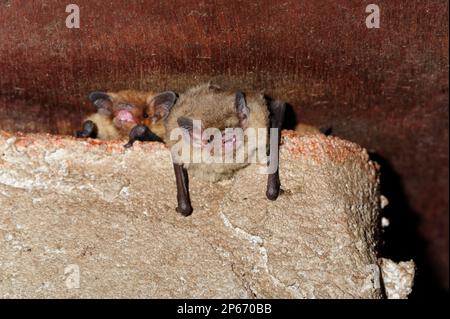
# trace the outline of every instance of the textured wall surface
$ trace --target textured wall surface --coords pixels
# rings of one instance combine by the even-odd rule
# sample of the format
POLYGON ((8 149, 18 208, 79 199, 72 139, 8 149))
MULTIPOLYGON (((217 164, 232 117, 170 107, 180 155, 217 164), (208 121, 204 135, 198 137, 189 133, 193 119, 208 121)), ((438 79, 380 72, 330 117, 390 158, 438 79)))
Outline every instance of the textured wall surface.
POLYGON ((169 1, 99 1, 77 0, 81 13, 81 29, 65 28, 65 1, 57 0, 36 1, 0 0, 0 129, 68 133, 73 131, 83 115, 92 110, 85 100, 87 92, 97 89, 145 88, 182 90, 198 81, 212 79, 234 87, 264 89, 268 94, 289 102, 298 113, 289 115, 311 124, 333 127, 334 134, 356 142, 369 150, 383 166, 382 189, 392 203, 388 206, 391 228, 386 234, 385 253, 396 260, 414 258, 419 263, 418 281, 425 296, 430 296, 437 286, 448 288, 448 0, 409 1, 312 0, 210 1, 183 0, 169 1), (365 25, 365 5, 376 2, 381 8, 381 28, 368 30, 365 25))
POLYGON ((384 294, 380 284, 381 275, 386 276, 391 295, 406 296, 410 291, 414 274, 414 264, 404 271, 405 265, 392 263, 383 273, 379 270, 377 246, 381 225, 378 165, 370 160, 365 150, 355 144, 335 138, 315 137, 298 138, 294 133, 284 134, 284 145, 281 152, 281 176, 284 192, 276 202, 265 199, 265 175, 259 174, 257 164, 239 172, 233 179, 214 184, 191 179, 190 184, 194 214, 186 219, 175 212, 176 201, 174 175, 168 150, 157 144, 137 144, 132 150, 125 150, 119 142, 100 143, 41 135, 16 136, 0 133, 0 208, 0 297, 159 297, 310 298, 381 298, 384 294))

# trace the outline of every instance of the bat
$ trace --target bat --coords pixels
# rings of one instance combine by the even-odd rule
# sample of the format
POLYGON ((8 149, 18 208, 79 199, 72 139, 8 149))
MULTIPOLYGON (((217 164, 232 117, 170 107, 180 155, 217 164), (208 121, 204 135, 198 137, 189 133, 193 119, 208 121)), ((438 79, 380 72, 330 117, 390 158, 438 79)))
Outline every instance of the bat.
POLYGON ((151 128, 139 136, 139 140, 154 141, 162 142, 165 134, 165 129, 160 117, 152 105, 152 100, 157 94, 149 92, 130 90, 116 92, 93 92, 89 94, 88 98, 97 107, 97 112, 88 116, 83 122, 81 131, 77 131, 75 135, 80 138, 95 138, 103 140, 109 140, 122 139, 130 136, 132 130, 136 125, 143 124, 151 128))
POLYGON ((177 191, 177 212, 185 216, 191 215, 193 211, 190 199, 189 188, 189 175, 211 181, 217 181, 231 176, 238 170, 249 165, 249 159, 260 150, 267 155, 268 149, 267 140, 263 146, 249 142, 249 137, 245 135, 230 134, 230 130, 240 129, 244 132, 259 132, 258 129, 266 129, 262 134, 268 135, 267 129, 272 128, 276 130, 276 151, 269 151, 269 163, 276 165, 275 169, 268 175, 266 195, 269 200, 276 200, 280 193, 280 182, 278 164, 280 134, 285 108, 285 102, 269 100, 259 93, 250 93, 246 94, 240 91, 229 91, 210 84, 203 84, 190 89, 175 99, 176 93, 172 92, 166 92, 162 95, 155 97, 155 108, 164 113, 166 134, 165 140, 171 151, 177 191), (218 162, 209 163, 192 161, 193 156, 200 150, 218 162), (242 162, 222 162, 225 153, 232 154, 234 159, 241 150, 245 150, 242 162), (180 158, 175 151, 184 147, 188 150, 188 157, 180 158), (178 139, 171 139, 173 132, 178 132, 178 139))

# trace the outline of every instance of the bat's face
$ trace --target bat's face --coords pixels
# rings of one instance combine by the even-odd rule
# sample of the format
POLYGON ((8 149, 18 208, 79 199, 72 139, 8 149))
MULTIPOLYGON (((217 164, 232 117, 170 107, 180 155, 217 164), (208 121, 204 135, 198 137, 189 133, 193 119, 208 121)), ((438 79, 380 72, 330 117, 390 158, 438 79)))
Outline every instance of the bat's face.
POLYGON ((189 145, 193 151, 207 151, 212 156, 225 156, 225 152, 234 154, 237 150, 245 144, 245 137, 244 132, 247 128, 248 122, 248 118, 250 111, 246 104, 243 94, 239 92, 227 92, 213 86, 204 86, 194 90, 192 90, 180 96, 170 115, 169 121, 176 122, 175 126, 183 129, 183 142, 189 145))
POLYGON ((243 131, 240 126, 232 127, 226 127, 223 125, 217 125, 221 128, 213 127, 206 127, 200 119, 195 119, 195 120, 185 117, 178 118, 178 126, 183 129, 183 142, 189 145, 194 152, 198 151, 202 152, 207 151, 212 156, 224 156, 225 152, 229 152, 233 153, 242 146, 244 145, 244 136, 243 131))
POLYGON ((139 124, 149 124, 148 106, 147 101, 153 97, 154 95, 150 93, 134 91, 122 91, 115 93, 93 92, 89 97, 92 102, 97 106, 98 112, 110 117, 114 125, 121 131, 128 132, 134 127, 139 124))
POLYGON ((112 112, 112 116, 114 125, 120 129, 129 130, 135 126, 142 123, 145 117, 144 110, 144 105, 136 105, 131 103, 127 101, 123 101, 119 100, 113 102, 112 112))

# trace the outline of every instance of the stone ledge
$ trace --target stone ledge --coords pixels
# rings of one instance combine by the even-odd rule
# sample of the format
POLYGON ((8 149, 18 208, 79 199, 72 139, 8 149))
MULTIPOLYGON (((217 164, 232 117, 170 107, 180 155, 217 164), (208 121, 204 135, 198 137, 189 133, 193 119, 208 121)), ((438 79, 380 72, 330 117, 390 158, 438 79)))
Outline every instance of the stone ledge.
POLYGON ((253 165, 237 173, 233 179, 213 184, 192 179, 190 185, 194 214, 186 219, 176 213, 175 183, 168 150, 159 143, 137 143, 133 149, 122 149, 123 141, 103 142, 42 134, 11 134, 0 131, 0 296, 6 298, 287 298, 381 298, 386 295, 404 297, 410 292, 414 275, 414 265, 409 263, 408 276, 401 276, 402 267, 378 260, 377 247, 381 215, 378 165, 370 161, 366 151, 357 145, 334 137, 315 136, 301 137, 287 130, 283 135, 281 162, 282 195, 275 203, 265 199, 265 176, 258 173, 258 167, 253 165), (382 290, 382 277, 389 275, 389 294, 382 290), (383 264, 389 265, 391 271, 379 271, 383 264), (402 278, 402 284, 396 286, 395 278, 402 278))

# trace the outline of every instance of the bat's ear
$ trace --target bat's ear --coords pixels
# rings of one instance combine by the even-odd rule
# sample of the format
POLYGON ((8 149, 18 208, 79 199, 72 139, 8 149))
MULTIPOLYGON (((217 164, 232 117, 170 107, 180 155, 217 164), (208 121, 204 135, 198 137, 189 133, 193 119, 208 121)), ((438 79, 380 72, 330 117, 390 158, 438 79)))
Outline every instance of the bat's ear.
POLYGON ((103 92, 99 92, 95 91, 97 92, 91 92, 88 97, 89 100, 96 106, 98 111, 102 111, 104 112, 111 113, 113 105, 112 98, 108 93, 103 92))
POLYGON ((250 109, 248 108, 244 93, 240 91, 238 91, 237 93, 236 91, 235 102, 235 109, 238 115, 240 121, 241 127, 246 127, 246 126, 248 122, 248 118, 250 113, 250 109))
POLYGON ((193 128, 193 120, 189 118, 185 117, 179 117, 177 120, 178 125, 179 127, 187 130, 191 132, 192 132, 193 128))
POLYGON ((177 119, 178 126, 182 129, 183 129, 184 136, 189 138, 190 140, 195 139, 193 140, 201 141, 201 132, 194 131, 193 125, 193 120, 190 118, 184 117, 182 116, 177 119))
POLYGON ((153 122, 154 123, 162 119, 166 119, 170 112, 170 111, 176 102, 178 97, 176 93, 171 91, 167 91, 159 94, 155 96, 147 102, 150 109, 155 110, 152 112, 147 112, 150 114, 154 114, 152 118, 153 122))

